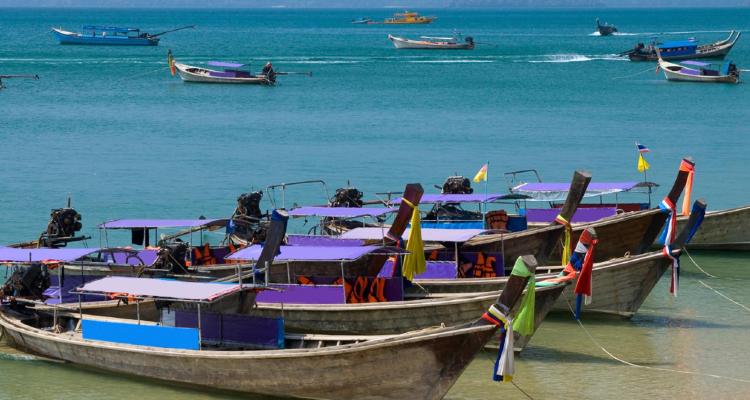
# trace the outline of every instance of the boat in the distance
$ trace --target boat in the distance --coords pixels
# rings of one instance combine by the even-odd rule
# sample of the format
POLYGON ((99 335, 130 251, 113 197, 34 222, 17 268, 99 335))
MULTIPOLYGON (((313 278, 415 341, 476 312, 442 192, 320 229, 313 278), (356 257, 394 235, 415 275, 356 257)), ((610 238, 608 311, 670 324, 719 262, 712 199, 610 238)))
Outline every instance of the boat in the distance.
POLYGON ((29 74, 25 75, 0 75, 0 89, 6 88, 5 87, 2 80, 5 79, 20 78, 27 79, 31 79, 38 80, 40 76, 36 75, 32 75, 29 74))
POLYGON ((81 32, 73 32, 64 30, 61 28, 52 28, 52 32, 61 44, 90 45, 117 45, 140 46, 157 46, 161 36, 168 33, 186 29, 194 28, 194 26, 186 26, 154 34, 143 32, 138 28, 86 25, 81 28, 81 32))
POLYGON ((627 55, 631 61, 657 61, 660 55, 663 60, 687 60, 701 58, 712 58, 723 59, 731 50, 741 35, 740 31, 731 31, 729 35, 726 39, 706 45, 699 45, 698 41, 692 38, 680 41, 670 41, 659 43, 654 40, 648 46, 640 42, 632 49, 620 54, 627 55))
POLYGON ((266 85, 273 85, 275 82, 275 72, 271 69, 268 74, 254 74, 247 70, 248 65, 234 62, 218 61, 209 61, 206 65, 223 68, 218 70, 188 65, 176 62, 173 62, 174 68, 184 82, 213 83, 247 84, 266 85))
POLYGON ((383 24, 428 24, 433 22, 438 17, 430 16, 422 16, 415 12, 405 11, 402 13, 395 13, 392 18, 388 18, 383 21, 383 24))
POLYGON ((406 38, 394 36, 389 34, 388 38, 397 49, 427 49, 450 50, 469 50, 474 49, 475 45, 473 38, 469 36, 465 37, 464 41, 460 42, 456 36, 448 37, 443 37, 421 36, 419 41, 406 38))
POLYGON ((610 24, 606 22, 602 25, 600 22, 599 18, 597 18, 596 21, 597 26, 597 30, 601 37, 602 36, 607 36, 611 35, 616 32, 618 32, 618 30, 615 26, 610 24))
POLYGON ((373 22, 373 20, 371 18, 367 17, 363 17, 361 18, 355 19, 350 22, 353 24, 372 24, 373 22))
POLYGON ((734 63, 730 61, 726 61, 715 63, 690 60, 679 63, 672 63, 659 58, 657 68, 662 70, 667 80, 672 81, 698 82, 719 83, 739 83, 740 79, 740 71, 734 63))

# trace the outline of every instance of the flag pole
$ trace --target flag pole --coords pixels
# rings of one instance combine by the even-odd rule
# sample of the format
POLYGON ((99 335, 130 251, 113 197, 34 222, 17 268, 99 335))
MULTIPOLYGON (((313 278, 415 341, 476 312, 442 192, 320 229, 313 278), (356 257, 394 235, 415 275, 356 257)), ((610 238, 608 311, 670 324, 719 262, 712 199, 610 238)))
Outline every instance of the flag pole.
POLYGON ((486 218, 487 211, 487 207, 488 185, 488 180, 489 166, 489 162, 488 160, 486 164, 487 168, 485 176, 485 197, 483 211, 483 225, 486 229, 487 225, 486 218))

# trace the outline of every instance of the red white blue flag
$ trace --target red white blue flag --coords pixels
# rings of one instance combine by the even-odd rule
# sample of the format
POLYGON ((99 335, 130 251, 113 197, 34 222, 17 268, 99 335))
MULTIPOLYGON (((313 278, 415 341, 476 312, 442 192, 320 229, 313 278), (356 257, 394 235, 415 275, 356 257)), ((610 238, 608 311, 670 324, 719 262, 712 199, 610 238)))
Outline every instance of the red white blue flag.
POLYGON ((637 150, 638 148, 639 153, 646 153, 650 152, 650 148, 649 150, 645 145, 639 144, 641 143, 636 142, 637 150))

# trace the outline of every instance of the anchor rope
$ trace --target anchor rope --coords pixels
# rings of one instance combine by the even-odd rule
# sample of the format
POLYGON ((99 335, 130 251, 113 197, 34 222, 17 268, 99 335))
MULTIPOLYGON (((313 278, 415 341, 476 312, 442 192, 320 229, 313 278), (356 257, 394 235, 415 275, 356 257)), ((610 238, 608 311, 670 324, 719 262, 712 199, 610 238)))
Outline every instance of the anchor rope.
POLYGON ((733 303, 750 312, 750 308, 734 300, 715 289, 707 284, 701 280, 698 280, 699 283, 705 287, 713 291, 718 295, 733 303))
MULTIPOLYGON (((723 379, 750 384, 750 380, 723 376, 720 375, 703 373, 694 371, 680 370, 666 368, 647 366, 638 364, 627 361, 616 356, 605 348, 600 342, 596 340, 586 327, 583 324, 580 319, 576 321, 581 329, 582 329, 593 343, 597 346, 606 354, 613 359, 625 365, 637 368, 660 371, 684 374, 710 377, 718 379, 723 379)), ((573 308, 569 301, 567 301, 568 308, 573 312, 573 308)))
POLYGON ((649 71, 654 71, 654 69, 653 67, 649 67, 649 68, 633 74, 618 77, 614 77, 610 79, 622 79, 631 77, 639 75, 649 71))
POLYGON ((700 271, 706 275, 711 278, 717 278, 716 276, 709 273, 704 270, 692 257, 689 253, 686 247, 683 250, 690 260, 700 271))

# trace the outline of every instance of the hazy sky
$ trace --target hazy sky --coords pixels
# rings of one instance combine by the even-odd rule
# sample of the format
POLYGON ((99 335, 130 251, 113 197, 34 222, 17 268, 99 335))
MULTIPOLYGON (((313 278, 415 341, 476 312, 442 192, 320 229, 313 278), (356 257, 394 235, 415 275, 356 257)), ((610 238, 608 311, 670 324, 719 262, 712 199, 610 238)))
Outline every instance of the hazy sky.
POLYGON ((210 8, 244 8, 266 8, 276 6, 282 6, 296 8, 378 8, 390 6, 400 8, 484 7, 523 7, 536 8, 559 7, 591 7, 595 8, 620 7, 750 7, 750 0, 159 0, 155 1, 151 0, 0 0, 0 7, 89 7, 166 8, 187 7, 210 8))

